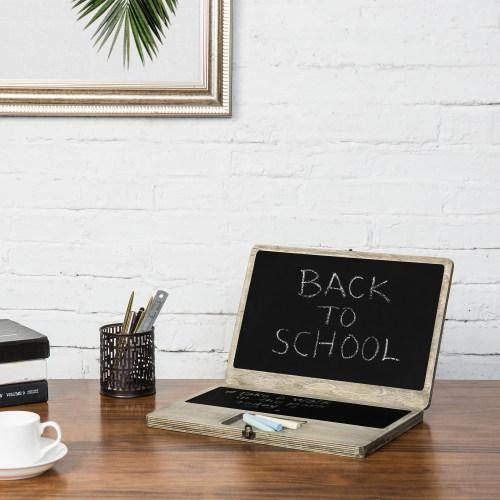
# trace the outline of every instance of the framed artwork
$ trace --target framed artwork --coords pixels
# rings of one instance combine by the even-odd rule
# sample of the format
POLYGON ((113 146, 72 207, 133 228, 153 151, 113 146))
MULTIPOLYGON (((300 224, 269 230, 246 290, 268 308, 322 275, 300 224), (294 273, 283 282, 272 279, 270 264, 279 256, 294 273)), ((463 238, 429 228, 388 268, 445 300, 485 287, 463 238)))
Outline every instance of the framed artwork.
POLYGON ((0 115, 175 116, 231 116, 231 0, 2 0, 2 14, 0 20, 0 115))

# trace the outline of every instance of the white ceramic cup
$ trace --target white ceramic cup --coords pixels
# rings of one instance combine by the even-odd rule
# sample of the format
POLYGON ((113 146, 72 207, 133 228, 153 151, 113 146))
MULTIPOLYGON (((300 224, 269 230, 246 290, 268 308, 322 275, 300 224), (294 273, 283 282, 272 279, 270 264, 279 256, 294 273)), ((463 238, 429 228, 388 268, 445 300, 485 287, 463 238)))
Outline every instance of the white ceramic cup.
POLYGON ((22 411, 2 411, 0 414, 0 467, 12 467, 25 466, 33 464, 45 456, 49 451, 57 446, 61 441, 61 431, 59 425, 55 422, 51 421, 40 423, 40 418, 38 414, 32 412, 22 411), (57 434, 57 439, 53 442, 47 445, 42 446, 41 435, 48 426, 54 428, 57 434))

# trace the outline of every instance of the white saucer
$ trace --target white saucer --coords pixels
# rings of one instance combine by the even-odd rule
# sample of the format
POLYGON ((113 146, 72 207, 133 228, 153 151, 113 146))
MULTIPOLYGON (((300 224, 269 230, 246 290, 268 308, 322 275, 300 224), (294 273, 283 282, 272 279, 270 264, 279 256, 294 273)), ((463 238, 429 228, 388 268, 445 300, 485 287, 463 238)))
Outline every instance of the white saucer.
MULTIPOLYGON (((41 459, 33 464, 29 465, 14 467, 0 467, 0 480, 12 480, 25 479, 35 477, 47 471, 67 454, 68 450, 67 446, 63 443, 59 443, 58 446, 51 450, 41 459)), ((54 441, 53 439, 41 437, 42 446, 47 445, 54 441)))

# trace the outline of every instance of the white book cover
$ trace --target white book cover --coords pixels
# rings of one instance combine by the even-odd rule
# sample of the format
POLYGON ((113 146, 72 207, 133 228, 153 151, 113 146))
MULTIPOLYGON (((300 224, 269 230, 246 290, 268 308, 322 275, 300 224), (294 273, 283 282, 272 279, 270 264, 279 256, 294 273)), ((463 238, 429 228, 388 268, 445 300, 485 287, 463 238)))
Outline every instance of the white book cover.
POLYGON ((47 379, 47 359, 37 359, 35 360, 21 361, 5 363, 0 363, 0 385, 10 384, 24 382, 43 380, 47 379))

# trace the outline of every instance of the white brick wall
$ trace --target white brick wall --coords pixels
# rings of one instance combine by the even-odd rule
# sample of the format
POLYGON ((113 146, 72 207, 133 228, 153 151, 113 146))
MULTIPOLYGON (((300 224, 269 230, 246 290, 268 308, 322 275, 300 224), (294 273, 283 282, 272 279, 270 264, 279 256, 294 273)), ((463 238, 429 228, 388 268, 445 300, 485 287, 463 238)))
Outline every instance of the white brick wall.
POLYGON ((324 246, 450 256, 457 264, 439 368, 440 377, 500 378, 500 1, 496 0, 346 0, 235 0, 234 33, 234 117, 230 119, 84 119, 0 118, 0 316, 15 319, 49 334, 52 346, 51 377, 97 377, 98 325, 118 319, 132 288, 142 300, 158 286, 172 294, 158 324, 158 376, 163 377, 222 377, 249 249, 254 242, 324 246))

